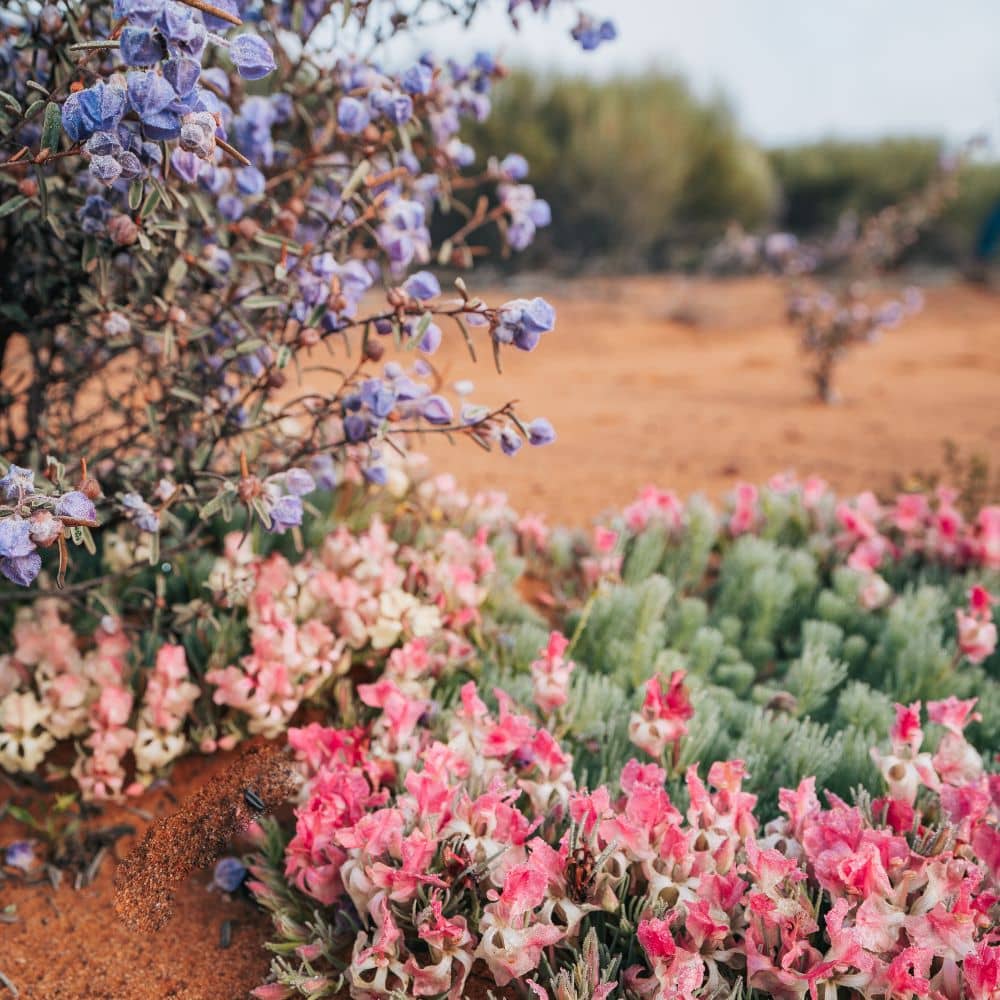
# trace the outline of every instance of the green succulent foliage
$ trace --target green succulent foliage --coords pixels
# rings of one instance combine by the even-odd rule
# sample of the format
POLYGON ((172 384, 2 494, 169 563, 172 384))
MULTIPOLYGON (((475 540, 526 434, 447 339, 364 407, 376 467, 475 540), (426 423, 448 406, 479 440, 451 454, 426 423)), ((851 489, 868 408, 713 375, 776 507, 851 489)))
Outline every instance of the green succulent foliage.
MULTIPOLYGON (((747 761, 747 788, 759 796, 764 819, 776 813, 778 791, 814 774, 818 785, 848 799, 856 786, 881 787, 869 750, 886 739, 895 703, 976 696, 982 720, 969 727, 968 737, 982 753, 1000 745, 1000 654, 975 667, 956 654, 954 613, 973 581, 997 588, 990 573, 966 576, 912 563, 889 572, 897 595, 885 609, 867 610, 860 600, 860 574, 843 567, 832 568, 827 553, 809 541, 806 518, 795 501, 773 496, 769 502, 786 507, 770 511, 764 536, 743 536, 730 543, 721 542, 716 524, 704 522, 703 543, 678 539, 662 528, 652 527, 628 542, 620 585, 604 584, 585 611, 570 617, 565 632, 579 631, 572 655, 577 664, 565 713, 581 782, 614 781, 629 758, 640 753, 628 740, 628 717, 641 706, 643 685, 653 674, 685 669, 695 711, 671 785, 683 802, 682 771, 688 766, 737 757, 747 761)), ((934 746, 937 727, 928 727, 928 746, 934 746)))

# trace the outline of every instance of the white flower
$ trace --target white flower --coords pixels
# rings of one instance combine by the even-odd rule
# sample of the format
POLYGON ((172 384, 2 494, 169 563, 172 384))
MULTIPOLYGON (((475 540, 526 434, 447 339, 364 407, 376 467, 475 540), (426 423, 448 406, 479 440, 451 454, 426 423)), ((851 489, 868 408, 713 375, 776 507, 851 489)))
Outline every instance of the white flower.
POLYGON ((44 725, 50 714, 48 707, 40 703, 32 691, 20 693, 8 693, 0 703, 0 766, 10 772, 32 772, 40 765, 48 751, 55 745, 55 740, 49 732, 44 731, 36 735, 34 731, 44 725))
POLYGON ((138 771, 148 773, 160 770, 183 753, 187 747, 187 741, 183 734, 160 731, 140 724, 133 750, 138 771))

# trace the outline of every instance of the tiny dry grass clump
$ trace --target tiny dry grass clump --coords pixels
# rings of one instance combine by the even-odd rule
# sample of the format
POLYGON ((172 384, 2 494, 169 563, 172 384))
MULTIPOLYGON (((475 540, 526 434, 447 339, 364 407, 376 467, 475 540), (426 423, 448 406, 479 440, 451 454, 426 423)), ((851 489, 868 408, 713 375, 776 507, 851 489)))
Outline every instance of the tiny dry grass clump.
POLYGON ((248 750, 229 768, 213 777, 202 787, 186 798, 175 813, 155 820, 141 842, 118 867, 115 879, 115 910, 122 921, 134 930, 155 931, 164 926, 172 914, 173 887, 196 870, 205 867, 222 855, 236 834, 245 829, 257 815, 246 799, 244 792, 256 794, 266 811, 273 810, 289 797, 295 788, 293 773, 281 753, 273 747, 259 746, 248 750))

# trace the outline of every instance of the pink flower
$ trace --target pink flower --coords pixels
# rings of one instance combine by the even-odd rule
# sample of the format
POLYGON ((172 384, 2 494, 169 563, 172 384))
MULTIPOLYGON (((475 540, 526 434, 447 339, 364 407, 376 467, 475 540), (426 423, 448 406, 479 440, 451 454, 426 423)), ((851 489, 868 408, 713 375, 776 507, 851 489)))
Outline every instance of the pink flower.
POLYGON ((986 621, 981 617, 959 609, 955 611, 958 631, 958 645, 961 652, 972 664, 979 664, 993 654, 997 644, 998 635, 996 625, 991 621, 986 621))
POLYGON ((758 489, 752 484, 743 482, 737 485, 735 496, 735 506, 728 525, 730 533, 735 536, 749 532, 756 525, 759 515, 757 504, 758 498, 758 489))
POLYGON ((963 978, 967 996, 971 1000, 995 1000, 1000 993, 1000 946, 992 947, 984 940, 979 944, 974 953, 969 955, 963 963, 963 978))
POLYGON ((683 507, 676 495, 669 491, 663 491, 651 485, 642 489, 637 500, 625 509, 624 514, 627 527, 633 533, 640 533, 652 522, 660 523, 670 531, 676 531, 681 528, 683 519, 683 507))
POLYGON ((531 664, 533 680, 533 701, 547 715, 567 702, 568 696, 570 677, 575 665, 572 661, 563 658, 570 642, 559 632, 553 631, 550 635, 547 646, 540 657, 531 664))
POLYGON ((646 683, 646 694, 641 711, 631 715, 629 726, 629 739, 655 759, 661 757, 667 746, 673 746, 676 752, 680 741, 687 731, 686 721, 694 715, 684 682, 685 671, 679 670, 672 673, 669 682, 665 684, 661 675, 654 676, 646 683))
POLYGON ((516 524, 515 529, 523 544, 529 542, 539 549, 543 549, 548 541, 549 529, 542 515, 528 514, 521 517, 516 524))
POLYGON ((930 507, 926 497, 922 494, 904 494, 897 496, 891 516, 892 522, 897 529, 905 534, 911 534, 925 527, 930 515, 930 507))
POLYGON ((983 507, 976 520, 975 554, 979 564, 988 569, 1000 569, 1000 505, 983 507))
POLYGON ((657 995, 675 1000, 693 1000, 694 995, 704 981, 705 969, 704 963, 699 955, 678 947, 670 931, 670 919, 652 919, 641 920, 637 930, 637 937, 652 967, 654 977, 661 992, 657 995))

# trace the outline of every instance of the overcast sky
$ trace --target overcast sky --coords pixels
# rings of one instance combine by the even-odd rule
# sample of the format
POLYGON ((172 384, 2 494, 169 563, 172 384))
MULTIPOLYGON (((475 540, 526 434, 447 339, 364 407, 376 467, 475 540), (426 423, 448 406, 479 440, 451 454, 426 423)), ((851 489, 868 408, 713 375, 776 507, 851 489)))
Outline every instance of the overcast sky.
POLYGON ((827 136, 864 137, 888 133, 937 134, 958 142, 976 132, 989 131, 995 156, 1000 145, 1000 2, 996 0, 740 0, 590 0, 585 6, 596 15, 610 17, 618 24, 619 40, 593 53, 581 53, 565 35, 572 21, 568 10, 553 11, 547 22, 527 15, 520 36, 510 28, 502 12, 504 1, 499 0, 475 22, 467 37, 439 29, 424 41, 437 52, 469 52, 477 47, 500 48, 508 63, 601 76, 655 66, 682 71, 702 93, 720 89, 731 99, 747 132, 765 143, 784 143, 827 136))

